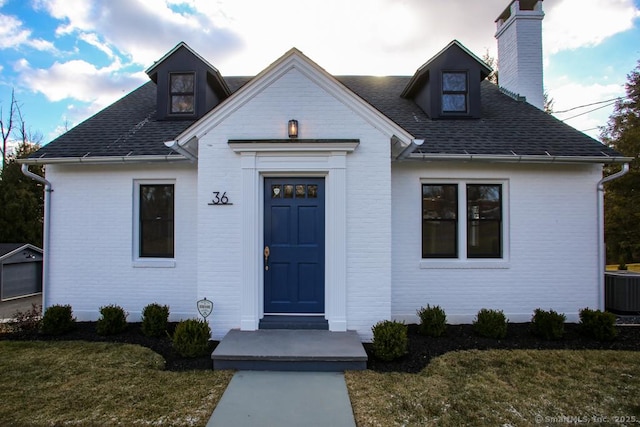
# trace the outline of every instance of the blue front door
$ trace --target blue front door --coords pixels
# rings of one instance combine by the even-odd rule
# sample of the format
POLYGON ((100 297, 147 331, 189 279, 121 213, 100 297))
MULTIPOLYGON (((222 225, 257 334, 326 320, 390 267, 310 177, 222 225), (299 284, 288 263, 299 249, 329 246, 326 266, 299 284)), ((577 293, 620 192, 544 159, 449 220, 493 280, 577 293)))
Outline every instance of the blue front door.
POLYGON ((264 314, 324 314, 324 249, 325 235, 324 178, 265 178, 264 247, 264 314))

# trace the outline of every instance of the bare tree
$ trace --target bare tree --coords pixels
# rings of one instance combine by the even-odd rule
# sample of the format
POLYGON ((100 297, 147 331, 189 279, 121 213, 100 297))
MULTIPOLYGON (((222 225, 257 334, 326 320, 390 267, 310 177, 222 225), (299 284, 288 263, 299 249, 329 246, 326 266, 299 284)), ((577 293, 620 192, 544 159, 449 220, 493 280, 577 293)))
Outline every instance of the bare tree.
POLYGON ((554 99, 550 97, 549 93, 545 90, 543 94, 543 111, 549 114, 552 114, 555 101, 554 99))
POLYGON ((498 83, 498 74, 497 61, 495 57, 491 56, 488 49, 487 49, 481 59, 488 66, 493 69, 487 78, 487 80, 497 85, 498 83))
POLYGON ((28 129, 20 106, 20 105, 16 103, 16 110, 18 117, 19 123, 18 121, 19 127, 16 131, 17 135, 17 139, 23 144, 28 143, 32 145, 40 145, 43 137, 42 133, 38 131, 32 131, 30 127, 28 129))
POLYGON ((2 171, 6 167, 8 153, 7 150, 8 146, 14 132, 14 122, 18 105, 13 88, 12 88, 8 117, 5 117, 2 107, 0 105, 0 129, 2 137, 2 147, 1 151, 2 159, 2 171))
POLYGON ((43 136, 40 132, 33 132, 26 124, 20 104, 15 96, 15 91, 12 89, 10 102, 7 116, 0 105, 0 130, 2 138, 2 146, 1 150, 2 160, 2 166, 0 170, 4 170, 9 160, 10 148, 11 143, 26 143, 38 145, 42 142, 43 136))

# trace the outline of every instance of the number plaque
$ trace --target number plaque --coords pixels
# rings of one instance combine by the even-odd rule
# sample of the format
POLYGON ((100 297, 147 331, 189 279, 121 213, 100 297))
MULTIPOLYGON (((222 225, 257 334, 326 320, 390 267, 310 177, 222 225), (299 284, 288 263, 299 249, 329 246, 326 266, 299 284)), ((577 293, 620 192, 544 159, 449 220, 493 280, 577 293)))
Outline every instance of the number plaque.
POLYGON ((214 191, 213 194, 214 196, 212 200, 208 205, 212 205, 216 206, 221 205, 231 205, 234 203, 230 203, 227 194, 226 196, 226 191, 224 192, 214 191))

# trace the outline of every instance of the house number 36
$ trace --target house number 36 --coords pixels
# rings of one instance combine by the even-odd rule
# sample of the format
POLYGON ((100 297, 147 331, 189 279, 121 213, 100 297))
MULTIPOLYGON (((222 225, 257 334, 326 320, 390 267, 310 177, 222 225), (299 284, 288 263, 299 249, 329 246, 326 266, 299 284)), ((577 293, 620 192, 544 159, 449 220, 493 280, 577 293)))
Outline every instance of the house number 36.
POLYGON ((232 205, 232 203, 230 203, 228 198, 225 192, 214 191, 213 193, 214 197, 213 196, 212 202, 208 203, 210 205, 232 205))

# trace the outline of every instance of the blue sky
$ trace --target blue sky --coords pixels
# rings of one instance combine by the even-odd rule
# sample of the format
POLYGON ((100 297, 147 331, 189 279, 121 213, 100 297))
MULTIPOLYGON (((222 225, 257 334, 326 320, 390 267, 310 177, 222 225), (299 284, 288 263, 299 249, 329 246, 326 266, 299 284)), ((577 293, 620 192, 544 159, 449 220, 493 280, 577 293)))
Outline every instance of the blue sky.
MULTIPOLYGON (((510 4, 507 0, 307 0, 42 0, 0 0, 0 106, 6 116, 13 88, 31 132, 42 132, 44 144, 149 80, 144 71, 180 41, 185 41, 225 75, 255 75, 292 47, 296 47, 332 74, 409 75, 454 38, 481 57, 487 52, 496 57, 495 18, 510 4)), ((635 68, 640 58, 640 0, 546 0, 543 4, 545 15, 543 31, 545 87, 558 111, 623 96, 627 73, 635 68)), ((605 125, 613 105, 566 120, 568 124, 594 137, 599 135, 598 127, 605 125)), ((557 114, 559 119, 566 119, 604 104, 557 114)))

